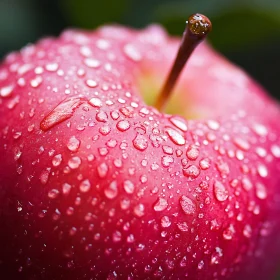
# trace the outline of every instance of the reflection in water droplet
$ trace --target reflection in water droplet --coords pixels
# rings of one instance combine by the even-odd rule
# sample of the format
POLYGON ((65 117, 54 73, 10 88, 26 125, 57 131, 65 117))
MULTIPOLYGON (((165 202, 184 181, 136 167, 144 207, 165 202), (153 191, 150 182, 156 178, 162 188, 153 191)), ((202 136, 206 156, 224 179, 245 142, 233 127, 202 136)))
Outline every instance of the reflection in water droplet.
POLYGON ((142 57, 141 55, 134 45, 130 44, 126 44, 123 49, 124 53, 129 59, 138 62, 136 61, 141 61, 142 57))
POLYGON ((130 123, 126 120, 122 120, 118 122, 116 126, 117 126, 117 129, 123 132, 124 131, 128 130, 130 127, 130 123))
POLYGON ((108 170, 108 165, 105 163, 101 163, 97 168, 97 172, 100 178, 105 178, 107 174, 108 170))
POLYGON ((133 183, 129 180, 125 180, 123 184, 124 186, 124 190, 127 192, 125 193, 132 194, 134 191, 135 187, 133 183))
POLYGON ((176 126, 176 127, 184 132, 186 132, 188 128, 187 129, 187 125, 186 123, 184 119, 183 121, 183 119, 176 116, 177 117, 172 117, 169 119, 172 124, 176 126))
POLYGON ((139 204, 135 206, 133 211, 134 213, 137 217, 141 217, 144 216, 145 213, 144 212, 145 208, 143 204, 139 204))
POLYGON ((193 180, 197 178, 198 177, 200 173, 200 169, 195 165, 189 165, 188 167, 184 168, 183 169, 183 175, 189 179, 189 180, 193 180))
POLYGON ((188 148, 186 154, 189 160, 196 160, 198 158, 199 154, 199 147, 195 145, 191 144, 188 148))
POLYGON ((81 164, 81 160, 80 157, 76 156, 71 158, 70 158, 68 162, 68 166, 72 169, 76 169, 79 168, 80 164, 81 164))
POLYGON ((113 199, 117 196, 118 192, 117 183, 116 181, 112 181, 109 185, 109 186, 106 187, 104 191, 105 196, 109 199, 113 199))

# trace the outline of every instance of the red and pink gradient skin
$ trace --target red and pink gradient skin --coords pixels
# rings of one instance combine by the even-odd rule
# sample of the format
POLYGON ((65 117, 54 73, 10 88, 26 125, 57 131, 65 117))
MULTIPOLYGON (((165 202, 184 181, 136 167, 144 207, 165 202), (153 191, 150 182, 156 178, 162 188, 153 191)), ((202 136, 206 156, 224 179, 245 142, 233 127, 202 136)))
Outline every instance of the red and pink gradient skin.
POLYGON ((163 114, 144 103, 139 86, 139 79, 145 75, 157 82, 164 79, 170 68, 177 51, 179 39, 171 38, 158 26, 150 26, 144 30, 137 31, 121 27, 103 27, 93 32, 68 30, 57 39, 49 38, 7 56, 0 67, 0 249, 0 279, 174 279, 269 279, 277 267, 280 248, 279 228, 280 220, 280 110, 278 104, 257 84, 241 70, 227 61, 205 44, 201 44, 194 53, 182 74, 173 98, 184 117, 163 114), (192 121, 186 117, 194 115, 201 118, 192 121))

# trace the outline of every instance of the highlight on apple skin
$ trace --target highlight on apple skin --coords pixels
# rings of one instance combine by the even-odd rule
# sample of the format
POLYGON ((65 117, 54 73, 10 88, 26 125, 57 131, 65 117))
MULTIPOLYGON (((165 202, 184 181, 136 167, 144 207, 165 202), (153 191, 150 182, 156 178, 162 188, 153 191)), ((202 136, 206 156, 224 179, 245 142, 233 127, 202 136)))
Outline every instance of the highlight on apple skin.
POLYGON ((280 106, 249 76, 212 49, 207 43, 201 43, 194 51, 180 77, 163 113, 153 106, 172 65, 180 42, 178 38, 170 37, 160 26, 152 25, 141 31, 119 26, 104 26, 95 31, 67 30, 58 38, 47 38, 8 55, 0 65, 0 253, 0 279, 199 279, 271 279, 279 262, 280 242, 279 234, 280 214, 280 106))

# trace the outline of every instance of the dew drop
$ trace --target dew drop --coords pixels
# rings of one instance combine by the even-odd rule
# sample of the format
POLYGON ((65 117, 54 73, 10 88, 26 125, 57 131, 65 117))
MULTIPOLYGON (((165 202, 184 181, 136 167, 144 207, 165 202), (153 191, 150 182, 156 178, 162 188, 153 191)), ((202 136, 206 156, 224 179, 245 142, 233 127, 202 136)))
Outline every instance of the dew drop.
POLYGON ((100 178, 105 178, 108 172, 108 165, 105 163, 101 163, 97 168, 97 172, 100 178))
POLYGON ((84 61, 85 65, 91 68, 98 68, 100 65, 100 61, 97 60, 92 58, 86 58, 84 61))
POLYGON ((42 184, 46 184, 48 182, 49 176, 51 170, 52 169, 48 168, 44 170, 43 170, 40 175, 39 178, 42 184))
POLYGON ((126 44, 123 49, 125 55, 130 59, 137 62, 140 61, 141 61, 142 57, 138 50, 131 44, 126 44))
POLYGON ((184 145, 186 142, 183 136, 178 132, 172 128, 168 127, 165 130, 169 137, 172 141, 174 143, 177 145, 184 145))
POLYGON ((40 87, 38 86, 43 82, 43 78, 40 76, 36 76, 35 78, 30 81, 30 85, 34 88, 40 87))
POLYGON ((173 157, 169 155, 164 155, 163 157, 162 155, 161 162, 162 166, 165 167, 169 167, 171 163, 175 162, 174 161, 173 157))
POLYGON ((143 204, 139 204, 135 206, 133 210, 134 214, 138 217, 140 217, 144 216, 145 212, 144 214, 145 208, 143 204))
POLYGON ((217 247, 216 246, 215 251, 211 256, 211 262, 212 266, 214 264, 219 264, 221 259, 223 255, 223 252, 221 248, 217 247))
POLYGON ((73 152, 77 152, 80 146, 80 140, 79 140, 74 136, 72 136, 69 140, 67 144, 67 148, 71 151, 73 152))
POLYGON ((253 185, 249 178, 245 177, 241 180, 241 184, 243 188, 247 191, 250 191, 253 187, 253 185))
POLYGON ((220 127, 220 125, 217 121, 213 120, 208 120, 207 123, 207 125, 210 129, 214 130, 218 130, 220 127))
POLYGON ((84 180, 80 183, 79 188, 81 192, 85 193, 89 191, 91 187, 91 184, 89 180, 87 179, 85 180, 84 180))
POLYGON ((61 164, 62 160, 62 155, 60 154, 58 154, 54 156, 52 160, 52 165, 55 167, 59 166, 61 164))
POLYGON ((280 146, 279 146, 275 144, 271 146, 271 151, 274 157, 279 158, 280 158, 280 146))
POLYGON ((80 164, 81 164, 81 160, 80 157, 76 156, 71 158, 70 158, 68 162, 68 166, 72 169, 76 169, 79 168, 80 164))
POLYGON ((114 233, 113 231, 112 238, 113 242, 116 242, 114 243, 119 242, 120 242, 122 238, 122 235, 120 231, 115 231, 114 233))
POLYGON ((180 118, 176 116, 177 117, 172 117, 169 119, 172 124, 182 131, 185 132, 188 130, 186 122, 181 118, 180 118))
POLYGON ((259 175, 264 178, 268 176, 268 171, 266 167, 266 166, 261 164, 261 165, 258 166, 257 169, 259 175))
POLYGON ((7 86, 0 89, 0 96, 3 97, 8 97, 12 94, 14 87, 10 85, 11 86, 7 86))
POLYGON ((235 230, 233 225, 231 223, 223 232, 223 238, 226 240, 231 240, 233 237, 235 233, 235 230))
POLYGON ((41 122, 40 127, 43 131, 47 131, 48 130, 54 126, 68 119, 73 116, 74 111, 84 102, 84 100, 80 98, 68 98, 63 101, 56 106, 51 112, 47 114, 41 122))
POLYGON ((260 199, 262 200, 267 198, 267 191, 265 185, 261 184, 263 183, 257 182, 256 185, 256 196, 260 199))
POLYGON ((86 85, 91 88, 94 88, 98 86, 98 84, 95 80, 89 79, 87 80, 86 81, 86 85))
POLYGON ((193 180, 197 178, 198 177, 200 173, 200 169, 195 165, 189 165, 188 167, 184 168, 183 169, 183 175, 189 179, 189 180, 193 180))
POLYGON ((206 170, 210 168, 210 160, 209 158, 205 158, 201 160, 200 159, 199 165, 202 170, 206 170))
POLYGON ((195 145, 191 144, 188 148, 186 154, 189 160, 196 160, 198 158, 199 154, 199 147, 195 145))
POLYGON ((53 189, 48 192, 48 197, 52 199, 54 199, 58 197, 59 193, 60 192, 56 189, 53 189))
POLYGON ((248 224, 246 225, 245 226, 243 230, 243 235, 248 238, 250 238, 252 235, 252 229, 250 225, 248 224))
POLYGON ((59 65, 56 63, 50 63, 45 66, 46 70, 50 72, 54 72, 58 70, 59 65))
POLYGON ((221 202, 225 201, 226 199, 227 201, 228 195, 228 191, 224 185, 224 184, 219 181, 215 181, 214 184, 214 194, 217 200, 221 202))
POLYGON ((127 192, 125 193, 132 194, 134 191, 135 187, 133 183, 129 180, 125 180, 123 184, 124 188, 124 190, 127 192))
POLYGON ((143 151, 148 147, 148 142, 146 138, 146 137, 143 136, 138 134, 133 141, 133 143, 134 147, 138 150, 143 151))
POLYGON ((173 151, 172 147, 165 145, 163 145, 162 148, 164 153, 170 155, 174 154, 173 153, 173 151))
POLYGON ((117 195, 118 194, 117 183, 116 181, 112 181, 109 185, 109 186, 105 188, 104 192, 105 196, 109 199, 114 199, 117 195))
POLYGON ((233 141, 234 144, 239 148, 245 151, 247 151, 251 148, 250 147, 249 143, 245 140, 241 138, 234 138, 233 141))
POLYGON ((62 186, 62 192, 64 195, 68 195, 70 193, 71 189, 72 188, 70 184, 66 183, 65 182, 62 186))
POLYGON ((158 212, 165 210, 168 206, 168 201, 167 203, 166 199, 162 198, 158 198, 158 199, 155 204, 154 203, 153 209, 158 212))
POLYGON ((166 228, 170 226, 171 224, 171 222, 168 216, 163 216, 161 219, 161 226, 164 228, 166 228))
POLYGON ((130 123, 126 120, 122 120, 118 122, 116 126, 119 131, 123 132, 129 129, 130 127, 130 123))
POLYGON ((268 134, 268 130, 267 129, 264 125, 255 123, 252 127, 253 130, 257 135, 262 136, 266 136, 268 134))
POLYGON ((98 107, 98 108, 102 106, 102 103, 100 99, 96 97, 94 97, 89 100, 89 104, 93 106, 94 107, 98 107))
POLYGON ((181 207, 185 214, 191 215, 189 214, 194 214, 196 210, 196 207, 193 201, 189 198, 183 195, 180 199, 180 203, 181 207))
POLYGON ((188 224, 185 222, 178 222, 177 225, 178 229, 183 232, 187 232, 189 229, 188 224))

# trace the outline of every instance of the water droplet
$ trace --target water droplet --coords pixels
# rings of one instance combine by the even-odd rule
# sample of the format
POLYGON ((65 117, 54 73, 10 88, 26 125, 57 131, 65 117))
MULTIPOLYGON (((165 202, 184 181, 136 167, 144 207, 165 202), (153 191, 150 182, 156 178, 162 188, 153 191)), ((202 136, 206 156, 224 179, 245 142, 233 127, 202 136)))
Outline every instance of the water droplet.
POLYGON ((97 60, 92 58, 86 58, 84 61, 85 65, 91 68, 98 68, 100 65, 100 61, 97 60))
POLYGON ((246 191, 250 191, 253 187, 253 185, 249 178, 246 177, 242 179, 241 182, 242 186, 246 191))
POLYGON ((221 248, 217 247, 216 246, 215 251, 211 256, 211 262, 212 266, 214 264, 219 264, 221 259, 223 255, 223 252, 221 248))
POLYGON ((118 130, 123 131, 121 132, 128 130, 130 127, 130 123, 126 120, 122 120, 118 122, 116 126, 118 130))
POLYGON ((101 163, 97 168, 97 172, 100 178, 105 178, 108 172, 108 165, 105 163, 101 163))
POLYGON ((114 232, 113 232, 112 236, 112 240, 115 242, 120 242, 122 238, 122 235, 120 231, 116 231, 114 232))
POLYGON ((43 82, 43 78, 40 76, 36 76, 35 78, 30 81, 30 85, 34 88, 36 88, 43 82))
POLYGON ((203 269, 204 265, 204 261, 202 259, 198 264, 198 268, 199 270, 203 269))
POLYGON ((173 154, 173 150, 172 147, 164 145, 162 147, 164 153, 169 154, 167 155, 172 155, 173 154))
POLYGON ((187 125, 184 119, 180 118, 177 115, 176 117, 172 117, 169 119, 171 123, 179 129, 183 131, 184 132, 186 132, 188 130, 187 125))
POLYGON ((246 225, 245 226, 243 230, 243 235, 248 238, 250 238, 252 235, 252 229, 250 225, 248 224, 246 225))
POLYGON ((257 182, 256 185, 256 195, 259 199, 263 199, 262 200, 267 198, 267 191, 265 185, 261 184, 263 183, 257 182))
POLYGON ((208 120, 207 123, 207 125, 210 129, 214 130, 218 130, 220 127, 220 125, 217 121, 213 120, 208 120))
POLYGON ((98 84, 95 80, 89 79, 87 80, 86 81, 86 85, 91 88, 94 88, 98 86, 98 84))
POLYGON ((168 201, 167 203, 166 199, 162 198, 158 198, 158 199, 155 204, 154 203, 153 209, 158 212, 161 211, 165 210, 168 206, 168 201))
POLYGON ((73 116, 74 111, 85 101, 81 98, 80 98, 74 97, 76 98, 68 98, 63 101, 56 106, 51 112, 47 114, 41 122, 40 124, 40 128, 44 131, 48 130, 54 126, 68 119, 73 116))
POLYGON ((85 180, 84 180, 80 183, 79 187, 80 191, 84 193, 89 191, 91 187, 91 184, 89 180, 87 179, 85 180))
POLYGON ((129 180, 125 180, 123 184, 124 186, 124 190, 127 192, 125 193, 132 194, 134 191, 135 187, 133 183, 129 180))
POLYGON ((56 63, 50 63, 45 66, 46 70, 50 72, 54 72, 58 70, 59 65, 56 63))
POLYGON ((257 135, 262 136, 266 136, 268 134, 268 130, 267 129, 264 125, 255 123, 252 127, 253 130, 257 135))
POLYGON ((100 126, 99 131, 100 133, 105 136, 106 135, 108 135, 110 133, 111 129, 109 125, 105 125, 101 127, 100 126))
POLYGON ((198 177, 200 173, 200 169, 195 165, 189 165, 188 167, 184 168, 183 169, 183 175, 189 179, 189 180, 193 180, 197 178, 198 177))
POLYGON ((56 197, 59 195, 59 191, 57 189, 53 189, 48 192, 48 197, 52 199, 58 198, 56 197))
POLYGON ((10 86, 7 86, 0 89, 0 96, 3 97, 9 97, 12 93, 14 88, 11 84, 10 86))
POLYGON ((231 223, 223 232, 223 238, 226 240, 231 240, 233 237, 235 233, 235 230, 233 225, 231 223))
POLYGON ((124 52, 127 57, 132 60, 138 62, 136 61, 141 61, 142 57, 141 55, 134 45, 130 44, 126 44, 123 49, 124 52))
POLYGON ((73 152, 77 152, 80 146, 80 142, 81 143, 79 139, 78 139, 74 136, 72 136, 69 140, 67 144, 67 148, 71 151, 73 152))
POLYGON ((178 222, 177 225, 178 229, 183 232, 187 232, 189 228, 186 222, 178 222))
POLYGON ((261 165, 258 166, 257 169, 259 175, 264 178, 268 176, 268 171, 266 167, 266 166, 261 164, 261 165))
POLYGON ((184 145, 186 142, 183 136, 178 132, 174 129, 169 127, 168 126, 165 130, 169 137, 172 141, 174 143, 178 145, 184 145))
POLYGON ((99 122, 107 122, 108 118, 108 117, 107 113, 103 111, 99 111, 96 115, 96 120, 99 122))
POLYGON ((163 216, 161 219, 161 226, 164 228, 166 228, 170 226, 171 224, 171 222, 168 216, 163 216))
POLYGON ((142 135, 138 134, 134 140, 133 139, 133 144, 135 148, 141 151, 144 151, 148 146, 148 142, 146 138, 147 137, 145 137, 142 135))
POLYGON ((221 202, 225 201, 228 197, 228 191, 224 185, 224 184, 219 181, 215 181, 214 184, 214 194, 217 200, 221 202))
POLYGON ((180 199, 180 203, 181 207, 185 214, 191 215, 189 214, 194 214, 196 210, 196 207, 193 201, 189 198, 183 195, 180 199))
POLYGON ((49 176, 51 170, 52 169, 48 168, 44 170, 43 170, 40 175, 39 178, 42 184, 46 184, 48 182, 49 176))
POLYGON ((112 181, 109 185, 109 186, 106 187, 104 191, 105 196, 109 199, 113 199, 117 196, 118 192, 117 183, 116 181, 112 181))
POLYGON ((90 99, 89 102, 93 107, 101 107, 102 105, 102 103, 100 99, 96 97, 94 97, 90 99))
POLYGON ((72 188, 70 184, 66 183, 65 182, 62 186, 62 191, 64 195, 68 195, 70 193, 71 189, 72 188))
POLYGON ((138 217, 140 217, 144 216, 145 213, 144 212, 145 208, 143 204, 139 203, 141 204, 136 205, 133 210, 134 214, 138 217))
POLYGON ((79 168, 80 164, 81 164, 81 160, 80 157, 76 156, 71 158, 70 158, 68 162, 68 166, 72 169, 76 169, 79 168))
POLYGON ((236 137, 236 138, 233 139, 233 143, 239 148, 245 151, 248 151, 250 148, 250 144, 245 140, 241 138, 236 137))
POLYGON ((62 155, 60 154, 58 154, 54 156, 52 160, 52 165, 55 167, 59 166, 61 164, 62 160, 62 155))
POLYGON ((280 158, 280 146, 279 146, 275 144, 271 146, 271 151, 274 156, 274 157, 279 158, 280 158))
POLYGON ((198 158, 199 154, 199 147, 195 145, 191 144, 188 148, 186 154, 189 160, 196 160, 198 158))
POLYGON ((171 163, 175 162, 174 161, 173 157, 168 155, 164 155, 163 157, 162 155, 161 162, 163 167, 169 167, 171 163))
POLYGON ((207 169, 210 167, 210 159, 209 158, 205 158, 201 160, 200 159, 199 165, 202 170, 206 170, 207 169))

